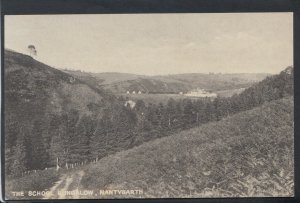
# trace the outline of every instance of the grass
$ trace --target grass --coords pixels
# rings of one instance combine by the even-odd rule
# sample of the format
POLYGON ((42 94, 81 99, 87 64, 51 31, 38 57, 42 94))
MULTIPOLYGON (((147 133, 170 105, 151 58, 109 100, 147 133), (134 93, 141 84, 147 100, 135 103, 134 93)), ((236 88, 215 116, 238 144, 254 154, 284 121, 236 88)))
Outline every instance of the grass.
POLYGON ((234 95, 235 94, 240 94, 243 90, 244 92, 245 88, 241 88, 237 89, 233 89, 225 90, 218 91, 216 92, 218 96, 223 97, 230 97, 234 95))
POLYGON ((202 126, 181 132, 175 135, 155 140, 129 150, 117 153, 106 157, 88 167, 81 182, 83 189, 141 189, 145 192, 141 197, 151 198, 202 197, 270 197, 293 196, 294 179, 293 144, 293 98, 285 98, 233 116, 217 122, 213 122, 202 126))
POLYGON ((119 95, 134 101, 136 102, 138 100, 142 100, 147 104, 151 103, 154 104, 158 104, 160 103, 167 104, 167 103, 171 98, 177 101, 179 101, 185 99, 198 100, 204 98, 198 97, 191 97, 183 95, 177 94, 119 94, 119 95))
POLYGON ((19 199, 14 196, 12 192, 19 192, 23 191, 25 195, 22 199, 26 198, 30 199, 37 199, 42 198, 42 196, 32 197, 30 197, 27 195, 29 191, 45 191, 50 188, 58 181, 62 171, 58 172, 54 169, 49 169, 47 170, 43 170, 35 172, 37 173, 32 172, 31 174, 24 175, 23 177, 15 178, 6 178, 5 183, 5 198, 8 199, 19 199))

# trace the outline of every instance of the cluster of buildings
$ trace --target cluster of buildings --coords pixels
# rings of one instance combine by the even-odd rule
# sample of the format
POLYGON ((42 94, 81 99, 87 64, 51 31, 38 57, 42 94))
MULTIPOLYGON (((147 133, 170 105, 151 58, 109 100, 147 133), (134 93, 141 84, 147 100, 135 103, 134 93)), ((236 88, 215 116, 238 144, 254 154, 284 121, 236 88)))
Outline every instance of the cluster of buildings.
POLYGON ((131 91, 133 92, 128 91, 125 93, 130 94, 142 94, 142 92, 140 91, 131 91))
POLYGON ((195 89, 197 90, 193 90, 183 95, 190 97, 213 97, 211 98, 217 97, 217 94, 215 93, 208 92, 203 89, 195 89))
MULTIPOLYGON (((217 94, 212 92, 208 92, 203 89, 198 88, 185 93, 183 92, 160 92, 162 93, 156 92, 146 92, 149 94, 177 94, 189 97, 208 97, 213 98, 217 97, 217 94)), ((143 92, 141 91, 128 91, 125 93, 130 94, 143 94, 143 92)))

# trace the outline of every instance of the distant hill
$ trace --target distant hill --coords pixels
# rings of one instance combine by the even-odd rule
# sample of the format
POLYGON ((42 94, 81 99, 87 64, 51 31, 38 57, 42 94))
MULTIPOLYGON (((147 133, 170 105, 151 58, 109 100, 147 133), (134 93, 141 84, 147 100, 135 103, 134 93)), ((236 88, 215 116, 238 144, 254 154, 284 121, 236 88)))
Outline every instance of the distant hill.
POLYGON ((156 76, 156 78, 169 79, 180 81, 186 84, 190 84, 193 88, 202 88, 211 91, 218 91, 223 90, 234 89, 245 88, 251 86, 252 84, 262 80, 266 77, 270 75, 271 74, 263 73, 236 73, 230 74, 212 73, 208 74, 196 73, 189 73, 185 74, 180 74, 164 76, 156 76))
POLYGON ((198 88, 202 88, 211 91, 217 91, 233 89, 246 88, 270 75, 265 73, 259 73, 251 74, 253 73, 230 74, 209 74, 193 73, 185 74, 149 76, 131 74, 123 73, 89 73, 77 71, 67 70, 63 70, 66 72, 85 81, 97 81, 94 83, 103 88, 111 91, 114 93, 125 93, 128 91, 140 91, 146 93, 173 93, 186 92, 192 89, 198 88))
POLYGON ((292 196, 294 184, 293 144, 294 134, 294 108, 293 97, 289 97, 270 102, 248 111, 242 112, 217 122, 212 122, 197 128, 193 128, 176 134, 146 143, 132 149, 103 158, 98 163, 89 165, 85 169, 80 188, 85 189, 99 188, 104 189, 119 189, 130 188, 141 189, 145 192, 139 197, 147 198, 156 197, 166 198, 191 197, 241 197, 254 196, 273 197, 292 196))

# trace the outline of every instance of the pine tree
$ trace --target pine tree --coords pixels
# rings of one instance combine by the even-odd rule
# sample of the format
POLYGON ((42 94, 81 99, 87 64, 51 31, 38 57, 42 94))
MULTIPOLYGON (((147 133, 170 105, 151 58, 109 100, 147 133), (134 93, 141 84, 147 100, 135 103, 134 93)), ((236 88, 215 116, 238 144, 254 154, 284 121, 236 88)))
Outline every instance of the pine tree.
POLYGON ((12 162, 10 170, 12 175, 17 176, 19 176, 23 174, 26 170, 26 152, 24 144, 24 134, 21 134, 21 135, 17 141, 15 148, 14 146, 13 148, 12 162))
POLYGON ((193 104, 191 100, 190 99, 186 99, 185 101, 184 99, 183 115, 183 121, 185 125, 184 126, 185 128, 190 127, 190 125, 194 123, 195 119, 193 118, 195 117, 194 114, 195 112, 193 110, 193 104))
POLYGON ((32 155, 31 160, 31 164, 30 164, 33 168, 34 169, 43 169, 48 166, 47 159, 48 161, 48 155, 46 149, 44 145, 44 141, 43 136, 45 133, 43 126, 43 122, 40 120, 36 120, 33 125, 32 131, 31 134, 31 153, 32 155))
POLYGON ((166 112, 166 117, 168 125, 168 128, 172 128, 173 126, 174 121, 176 117, 176 101, 172 98, 170 98, 167 103, 166 112))

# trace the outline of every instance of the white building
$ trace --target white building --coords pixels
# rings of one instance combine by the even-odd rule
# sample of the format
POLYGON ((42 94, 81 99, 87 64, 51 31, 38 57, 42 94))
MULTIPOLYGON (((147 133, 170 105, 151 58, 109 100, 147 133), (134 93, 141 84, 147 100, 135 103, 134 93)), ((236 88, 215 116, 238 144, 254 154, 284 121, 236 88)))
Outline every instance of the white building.
POLYGON ((133 90, 132 94, 136 94, 135 90, 134 92, 133 90))
POLYGON ((132 110, 135 106, 136 104, 137 103, 131 100, 129 100, 125 102, 124 106, 127 107, 129 106, 132 110))
POLYGON ((130 94, 130 92, 128 91, 125 93, 130 94))
POLYGON ((142 94, 141 90, 140 92, 139 90, 138 94, 142 94))
POLYGON ((215 93, 206 92, 205 90, 201 89, 195 89, 197 90, 193 90, 185 94, 185 96, 194 97, 217 97, 217 94, 215 93))

